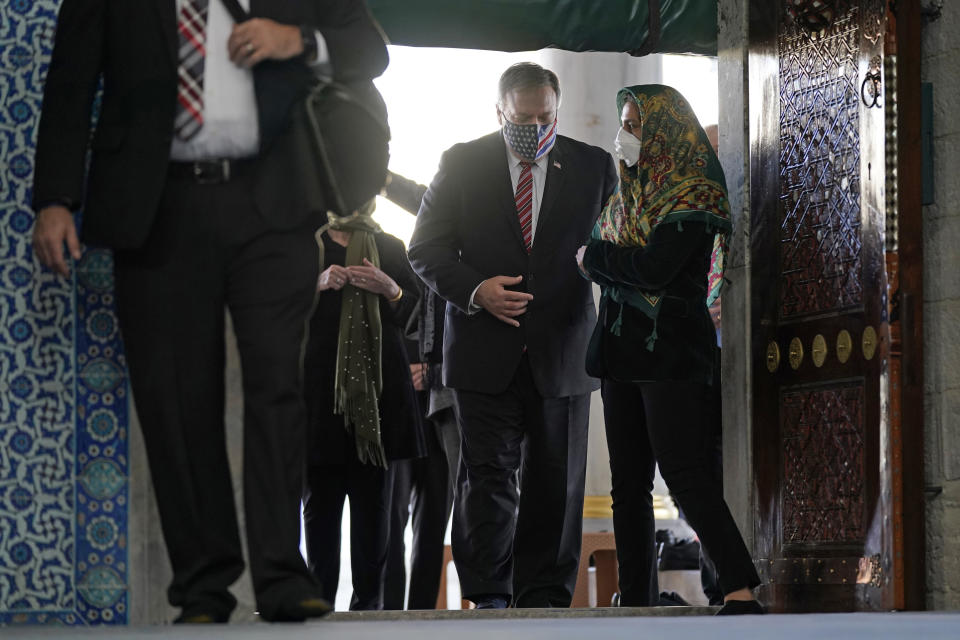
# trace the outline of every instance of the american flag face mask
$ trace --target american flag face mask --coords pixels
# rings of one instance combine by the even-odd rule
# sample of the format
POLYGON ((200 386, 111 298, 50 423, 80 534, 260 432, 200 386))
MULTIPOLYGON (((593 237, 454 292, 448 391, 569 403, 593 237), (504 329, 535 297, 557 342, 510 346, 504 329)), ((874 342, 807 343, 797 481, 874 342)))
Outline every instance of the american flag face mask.
POLYGON ((557 119, 547 125, 529 124, 516 124, 511 122, 504 117, 502 130, 505 140, 516 154, 525 161, 534 162, 549 153, 556 140, 557 134, 557 119))

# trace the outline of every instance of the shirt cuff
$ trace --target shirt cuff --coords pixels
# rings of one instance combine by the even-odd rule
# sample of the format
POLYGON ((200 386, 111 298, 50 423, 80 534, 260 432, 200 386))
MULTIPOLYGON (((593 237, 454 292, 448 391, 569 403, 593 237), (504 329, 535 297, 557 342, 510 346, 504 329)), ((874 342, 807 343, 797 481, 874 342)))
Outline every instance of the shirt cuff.
POLYGON ((54 198, 40 201, 35 208, 35 211, 38 212, 45 208, 57 205, 65 207, 72 212, 76 211, 79 207, 76 202, 69 198, 65 197, 61 197, 59 198, 54 198))
POLYGON ((468 315, 474 315, 482 310, 482 307, 476 304, 474 300, 477 292, 482 285, 484 281, 483 281, 474 289, 470 296, 468 306, 468 315))
POLYGON ((330 64, 330 58, 329 51, 325 39, 318 29, 315 33, 316 42, 317 46, 315 59, 309 62, 309 65, 319 73, 326 76, 332 76, 332 68, 330 64))

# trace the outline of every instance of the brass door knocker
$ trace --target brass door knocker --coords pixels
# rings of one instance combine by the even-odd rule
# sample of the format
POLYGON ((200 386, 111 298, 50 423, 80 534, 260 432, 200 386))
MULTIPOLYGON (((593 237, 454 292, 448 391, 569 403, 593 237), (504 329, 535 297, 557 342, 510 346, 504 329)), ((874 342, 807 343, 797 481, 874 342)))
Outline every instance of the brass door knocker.
POLYGON ((833 23, 837 13, 836 0, 787 0, 786 5, 787 15, 812 34, 825 30, 833 23))
POLYGON ((861 96, 864 103, 868 108, 880 107, 879 101, 880 97, 880 86, 882 77, 880 73, 868 72, 861 86, 861 96), (871 83, 868 88, 868 83, 871 83))
POLYGON ((861 97, 864 104, 869 108, 882 107, 880 101, 882 94, 881 88, 882 82, 881 60, 878 55, 871 60, 870 69, 867 73, 861 86, 861 97))

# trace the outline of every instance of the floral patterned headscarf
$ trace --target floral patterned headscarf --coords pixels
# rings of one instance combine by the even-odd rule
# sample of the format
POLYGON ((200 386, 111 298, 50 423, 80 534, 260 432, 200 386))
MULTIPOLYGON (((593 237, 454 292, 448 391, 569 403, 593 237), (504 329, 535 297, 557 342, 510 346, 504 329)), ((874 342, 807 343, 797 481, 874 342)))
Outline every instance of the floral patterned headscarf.
MULTIPOLYGON (((621 161, 619 167, 620 182, 597 221, 592 237, 623 246, 645 246, 662 223, 704 222, 708 232, 715 235, 707 288, 707 306, 719 297, 722 284, 728 234, 732 229, 724 175, 716 154, 686 99, 672 87, 652 84, 623 88, 617 94, 618 115, 628 99, 634 101, 639 109, 641 121, 641 151, 636 167, 628 167, 621 161)), ((616 301, 627 301, 656 319, 663 292, 645 291, 623 286, 610 292, 616 301)))

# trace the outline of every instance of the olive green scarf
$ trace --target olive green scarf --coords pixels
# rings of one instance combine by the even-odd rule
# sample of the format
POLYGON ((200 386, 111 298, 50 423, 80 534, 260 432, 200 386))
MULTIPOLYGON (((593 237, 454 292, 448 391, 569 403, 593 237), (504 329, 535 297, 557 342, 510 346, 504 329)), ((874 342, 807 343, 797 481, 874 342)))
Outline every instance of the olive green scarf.
MULTIPOLYGON (((334 395, 334 412, 344 416, 345 428, 354 435, 358 457, 361 463, 370 463, 383 467, 387 466, 380 430, 379 400, 382 390, 381 352, 382 346, 382 329, 378 295, 348 284, 342 289, 334 395)), ((316 235, 322 255, 323 248, 322 235, 328 229, 353 232, 346 250, 345 266, 362 265, 364 258, 379 268, 381 262, 374 235, 382 231, 371 216, 373 207, 369 206, 352 215, 340 217, 328 213, 328 224, 318 230, 316 235)))

